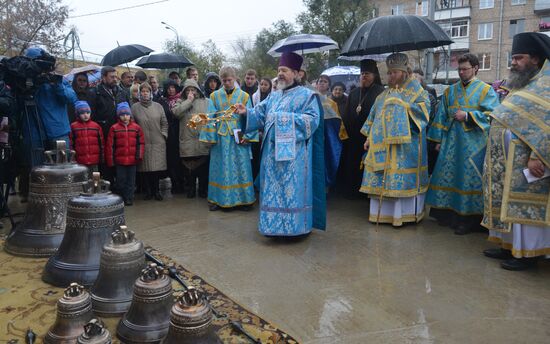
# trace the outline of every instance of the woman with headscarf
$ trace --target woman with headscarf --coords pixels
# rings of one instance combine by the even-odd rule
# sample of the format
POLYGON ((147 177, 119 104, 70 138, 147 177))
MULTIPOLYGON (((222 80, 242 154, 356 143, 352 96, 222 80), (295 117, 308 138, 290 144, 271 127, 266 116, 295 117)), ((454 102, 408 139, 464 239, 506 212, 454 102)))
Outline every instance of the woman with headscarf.
POLYGON ((272 84, 271 79, 267 78, 262 78, 260 81, 258 89, 252 96, 252 100, 253 106, 255 106, 268 97, 272 90, 273 85, 272 84))
POLYGON ((331 87, 331 93, 330 98, 337 104, 341 117, 345 110, 345 109, 348 97, 345 93, 346 91, 346 87, 344 83, 340 82, 335 82, 331 87))
POLYGON ((130 105, 132 105, 136 103, 139 103, 140 99, 140 84, 134 83, 129 87, 130 101, 130 105))
POLYGON ((330 93, 331 79, 326 75, 320 75, 316 84, 316 89, 320 96, 324 114, 325 148, 326 184, 327 188, 332 186, 335 184, 342 148, 342 141, 347 139, 348 137, 342 122, 337 104, 329 97, 330 93))
POLYGON ((167 170, 172 186, 172 191, 175 193, 184 193, 184 172, 181 167, 178 148, 179 142, 179 130, 180 124, 178 119, 174 115, 173 110, 178 100, 181 99, 182 92, 182 88, 178 85, 176 81, 169 79, 164 85, 162 97, 157 101, 163 106, 169 128, 168 127, 167 149, 167 170))
POLYGON ((143 172, 143 176, 146 194, 145 201, 154 198, 159 201, 163 199, 159 191, 159 182, 160 178, 167 168, 166 155, 166 141, 168 134, 168 122, 162 106, 158 103, 152 101, 152 89, 148 83, 145 82, 139 86, 139 102, 133 104, 131 110, 137 124, 139 124, 144 133, 145 143, 145 150, 143 159, 138 167, 138 171, 143 172))
POLYGON ((204 95, 206 98, 210 98, 210 94, 215 91, 219 89, 221 86, 221 80, 217 74, 213 72, 210 72, 206 74, 206 78, 204 84, 204 95))
MULTIPOLYGON (((88 77, 88 73, 85 72, 74 75, 72 83, 72 87, 76 94, 78 100, 85 101, 88 103, 93 112, 95 108, 95 94, 90 88, 88 77)), ((70 101, 67 106, 69 121, 71 123, 77 120, 77 116, 75 114, 75 110, 74 105, 70 101)))
POLYGON ((341 161, 340 176, 342 190, 347 197, 358 197, 362 195, 359 191, 361 185, 363 174, 361 167, 362 158, 365 152, 363 146, 365 138, 360 132, 378 95, 384 91, 377 66, 376 61, 368 59, 361 61, 361 73, 359 86, 351 91, 349 95, 345 111, 341 114, 344 125, 349 136, 349 140, 344 141, 341 161))
POLYGON ((207 113, 208 107, 211 101, 207 98, 205 98, 197 82, 193 79, 187 79, 184 84, 182 96, 173 109, 174 115, 180 122, 179 129, 179 155, 181 158, 181 163, 185 167, 187 175, 187 184, 188 188, 187 197, 193 199, 196 195, 196 183, 198 178, 198 192, 200 198, 207 198, 208 188, 209 148, 209 144, 199 141, 200 130, 190 128, 186 125, 194 114, 201 113, 207 113))

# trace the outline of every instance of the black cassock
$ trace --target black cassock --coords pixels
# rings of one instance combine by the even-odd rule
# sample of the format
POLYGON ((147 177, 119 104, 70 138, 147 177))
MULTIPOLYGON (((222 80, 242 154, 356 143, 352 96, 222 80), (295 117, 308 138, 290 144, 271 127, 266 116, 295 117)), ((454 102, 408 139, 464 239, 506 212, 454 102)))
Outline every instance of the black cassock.
POLYGON ((361 184, 363 172, 360 167, 362 157, 365 152, 363 146, 366 138, 360 132, 361 129, 368 116, 377 96, 384 91, 384 87, 378 84, 373 84, 368 88, 354 88, 350 93, 345 111, 341 115, 343 122, 349 137, 349 140, 344 140, 339 172, 340 188, 348 196, 360 195, 359 190, 361 184), (358 106, 361 106, 359 113, 357 111, 358 106))

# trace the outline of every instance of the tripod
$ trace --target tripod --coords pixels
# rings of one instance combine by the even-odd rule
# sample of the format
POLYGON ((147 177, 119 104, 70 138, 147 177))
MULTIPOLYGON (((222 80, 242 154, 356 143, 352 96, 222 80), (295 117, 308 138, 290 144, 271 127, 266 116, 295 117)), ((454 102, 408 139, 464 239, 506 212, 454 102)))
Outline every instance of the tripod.
POLYGON ((12 173, 13 169, 9 165, 12 159, 11 148, 9 145, 4 145, 0 147, 0 218, 4 217, 4 214, 7 214, 13 229, 15 227, 15 223, 14 218, 9 208, 8 203, 10 185, 9 182, 13 177, 12 173))

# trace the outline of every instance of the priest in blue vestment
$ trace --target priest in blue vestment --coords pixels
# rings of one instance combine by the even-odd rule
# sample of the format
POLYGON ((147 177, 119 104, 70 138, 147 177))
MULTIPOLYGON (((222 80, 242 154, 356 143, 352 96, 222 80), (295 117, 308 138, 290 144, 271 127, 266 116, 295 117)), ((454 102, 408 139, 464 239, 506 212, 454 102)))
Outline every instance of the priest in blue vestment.
POLYGON ((273 92, 263 101, 254 108, 247 108, 241 104, 236 104, 237 109, 236 113, 246 116, 246 133, 252 133, 260 129, 264 129, 264 137, 261 155, 260 177, 260 208, 259 231, 265 236, 301 236, 309 234, 313 227, 324 230, 326 226, 325 180, 323 116, 322 106, 318 94, 307 88, 299 85, 297 78, 303 59, 295 53, 283 53, 279 65, 277 91, 273 92))
POLYGON ((465 54, 459 58, 459 75, 461 80, 447 88, 444 93, 434 120, 428 132, 428 139, 437 143, 436 148, 439 153, 430 182, 425 203, 431 207, 430 215, 436 218, 440 225, 454 228, 455 234, 462 235, 479 229, 483 211, 482 177, 485 152, 490 124, 488 116, 499 103, 498 96, 490 85, 476 78, 479 62, 476 56, 471 54, 465 54))
POLYGON ((424 195, 428 187, 427 151, 425 133, 429 118, 430 105, 428 94, 411 74, 407 54, 395 53, 388 56, 386 63, 388 70, 388 88, 378 96, 360 132, 366 137, 364 147, 368 154, 364 160, 364 174, 360 191, 369 195, 370 201, 369 221, 376 223, 387 223, 399 228, 406 223, 416 223, 422 220, 424 213, 424 195))
POLYGON ((239 115, 233 114, 229 117, 223 116, 225 111, 235 104, 252 104, 248 94, 235 86, 236 73, 232 67, 225 66, 220 71, 220 76, 223 84, 222 88, 211 93, 208 111, 210 117, 219 121, 211 121, 200 130, 200 141, 213 144, 210 153, 208 196, 211 212, 223 208, 227 209, 239 207, 247 211, 255 201, 251 160, 252 156, 249 142, 258 142, 258 131, 251 131, 244 134, 244 121, 239 115))

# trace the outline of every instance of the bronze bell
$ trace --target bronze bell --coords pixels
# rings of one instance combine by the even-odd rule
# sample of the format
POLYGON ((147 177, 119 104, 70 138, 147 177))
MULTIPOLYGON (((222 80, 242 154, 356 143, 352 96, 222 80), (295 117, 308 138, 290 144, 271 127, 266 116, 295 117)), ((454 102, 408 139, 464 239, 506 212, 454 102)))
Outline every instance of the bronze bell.
POLYGON ((142 242, 135 239, 134 232, 126 230, 126 226, 120 226, 120 229, 112 233, 112 241, 105 245, 101 254, 99 274, 91 290, 92 306, 94 313, 105 317, 120 316, 128 310, 131 304, 135 280, 139 277, 140 273, 145 265, 145 255, 142 242))
POLYGON ((147 268, 143 269, 141 276, 135 281, 132 303, 128 311, 119 322, 117 328, 117 336, 122 342, 127 344, 148 343, 159 343, 167 335, 170 319, 170 310, 173 304, 172 288, 171 279, 165 275, 162 269, 152 262, 147 268))
POLYGON ((189 287, 178 299, 176 303, 172 308, 171 312, 169 332, 162 344, 221 344, 222 342, 212 327, 213 314, 211 309, 203 294, 193 287, 189 287))
POLYGON ((94 318, 84 326, 84 333, 79 336, 77 340, 77 344, 112 344, 112 339, 110 334, 101 320, 94 318))
POLYGON ((63 297, 58 300, 57 305, 57 317, 55 322, 49 330, 44 339, 44 344, 58 344, 75 343, 77 338, 84 332, 84 325, 91 320, 93 316, 90 296, 88 292, 84 290, 84 287, 76 283, 72 283, 65 289, 63 297))
POLYGON ((67 203, 69 199, 83 192, 88 180, 88 168, 73 161, 74 151, 67 151, 65 141, 57 141, 57 150, 45 151, 46 159, 45 164, 34 168, 30 175, 29 203, 23 221, 14 228, 6 239, 5 246, 6 252, 15 255, 33 257, 48 257, 55 253, 62 240, 66 225, 66 219, 67 203))
POLYGON ((94 171, 92 193, 83 193, 69 201, 67 207, 67 226, 65 234, 58 250, 48 261, 44 270, 42 278, 45 282, 57 286, 67 285, 70 281, 75 281, 87 287, 92 286, 98 275, 101 252, 104 245, 109 239, 112 232, 124 224, 124 204, 122 198, 107 191, 109 183, 99 179, 99 173, 94 171))

